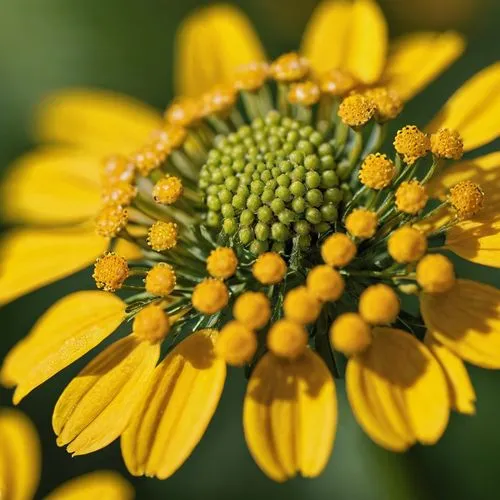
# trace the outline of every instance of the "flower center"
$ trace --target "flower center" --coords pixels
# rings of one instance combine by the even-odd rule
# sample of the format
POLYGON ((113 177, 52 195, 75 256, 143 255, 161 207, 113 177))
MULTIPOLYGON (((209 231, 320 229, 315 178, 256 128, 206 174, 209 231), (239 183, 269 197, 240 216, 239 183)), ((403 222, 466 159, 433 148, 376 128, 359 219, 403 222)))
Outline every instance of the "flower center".
POLYGON ((338 217, 338 205, 342 199, 332 145, 319 130, 273 111, 263 119, 257 117, 251 124, 239 127, 236 132, 220 137, 215 142, 217 146, 210 150, 207 160, 200 172, 199 186, 203 193, 207 210, 206 219, 208 226, 221 229, 228 235, 257 254, 271 248, 281 251, 287 242, 297 236, 302 249, 310 246, 312 234, 325 231, 338 217))

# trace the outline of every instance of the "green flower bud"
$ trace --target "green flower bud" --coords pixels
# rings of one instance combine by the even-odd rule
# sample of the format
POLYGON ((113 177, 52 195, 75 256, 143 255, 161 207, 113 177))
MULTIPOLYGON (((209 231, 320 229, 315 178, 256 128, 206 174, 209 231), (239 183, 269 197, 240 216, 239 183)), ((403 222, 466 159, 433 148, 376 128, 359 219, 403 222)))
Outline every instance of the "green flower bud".
POLYGON ((220 225, 220 217, 218 213, 212 211, 208 211, 207 213, 206 220, 208 226, 211 227, 219 227, 220 225))
POLYGON ((320 210, 311 207, 306 209, 305 213, 305 217, 307 221, 311 222, 313 224, 317 224, 321 222, 322 218, 320 210))
POLYGON ((322 206, 320 209, 322 216, 323 220, 328 222, 332 222, 338 219, 338 211, 337 207, 333 204, 332 203, 328 203, 328 204, 322 206))
POLYGON ((226 234, 231 235, 232 235, 236 233, 238 229, 238 224, 235 218, 228 218, 223 220, 223 229, 226 234))
POLYGON ((299 198, 295 198, 292 202, 292 206, 293 210, 297 213, 302 213, 306 210, 307 206, 306 201, 301 197, 297 197, 299 198))
POLYGON ((319 207, 322 205, 323 201, 323 197, 322 192, 318 189, 312 189, 306 192, 306 200, 311 206, 315 207, 319 207))
POLYGON ((221 213, 224 218, 229 218, 234 217, 234 213, 235 214, 233 206, 229 203, 226 203, 222 205, 221 209, 221 213))
POLYGON ((260 241, 265 241, 269 238, 270 232, 269 226, 266 224, 262 222, 257 222, 255 226, 254 233, 255 231, 255 237, 260 241))
POLYGON ((306 193, 306 188, 302 182, 298 181, 294 181, 290 186, 290 192, 295 196, 302 196, 306 193))
POLYGON ((301 221, 297 221, 294 225, 294 230, 297 234, 301 235, 305 235, 310 233, 311 229, 311 226, 307 221, 303 220, 299 220, 301 221))
POLYGON ((254 238, 254 233, 252 228, 248 227, 242 227, 239 231, 238 235, 239 237, 240 242, 245 245, 249 244, 254 238))
POLYGON ((267 206, 262 206, 258 209, 257 214, 257 216, 258 220, 265 223, 270 223, 273 218, 273 211, 267 206))
POLYGON ((251 253, 255 254, 253 255, 258 255, 262 253, 267 251, 269 247, 269 245, 267 241, 262 241, 254 240, 250 245, 249 249, 251 253))
POLYGON ((240 217, 240 222, 242 225, 247 226, 251 225, 254 220, 255 216, 253 212, 247 209, 246 209, 241 212, 240 217))
POLYGON ((306 184, 308 188, 316 188, 320 186, 321 182, 321 177, 319 173, 314 171, 308 171, 306 175, 306 184))
POLYGON ((209 209, 216 212, 219 211, 221 207, 221 203, 217 195, 209 195, 207 198, 207 205, 209 209))
POLYGON ((272 225, 271 230, 271 235, 273 240, 284 242, 285 241, 289 238, 290 234, 288 229, 284 224, 280 222, 277 222, 272 225))

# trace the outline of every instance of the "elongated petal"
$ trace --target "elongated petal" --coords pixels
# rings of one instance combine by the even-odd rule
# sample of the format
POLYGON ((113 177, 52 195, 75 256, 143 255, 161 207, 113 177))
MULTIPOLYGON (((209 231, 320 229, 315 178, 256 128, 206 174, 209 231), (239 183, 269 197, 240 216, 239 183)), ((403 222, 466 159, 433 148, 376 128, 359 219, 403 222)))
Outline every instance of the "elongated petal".
POLYGON ((464 141, 464 150, 468 151, 493 141, 500 136, 500 63, 495 63, 476 74, 454 93, 439 113, 428 126, 427 130, 431 132, 443 127, 458 130, 464 141))
POLYGON ((433 444, 442 436, 448 422, 450 402, 445 376, 440 366, 427 347, 405 331, 388 328, 376 328, 372 345, 364 352, 351 358, 348 363, 346 375, 347 392, 355 417, 370 437, 381 446, 394 451, 403 451, 417 441, 426 444, 433 444))
POLYGON ((148 140, 153 130, 161 126, 162 122, 160 114, 145 104, 123 95, 101 90, 70 89, 56 93, 46 98, 38 111, 35 133, 39 142, 59 143, 75 146, 84 151, 102 156, 116 153, 129 154, 144 145, 148 140))
POLYGON ((494 287, 468 280, 457 280, 456 284, 450 291, 443 294, 422 294, 420 301, 421 312, 430 334, 442 344, 464 360, 482 367, 496 369, 500 368, 500 291, 494 287))
POLYGON ((137 402, 141 397, 158 360, 160 352, 160 345, 141 342, 132 334, 111 345, 84 368, 77 377, 70 382, 56 404, 53 415, 53 428, 58 437, 57 442, 59 446, 68 445, 67 451, 75 455, 87 454, 101 449, 116 439, 125 430, 137 402))
POLYGON ((7 385, 18 385, 13 398, 16 404, 35 388, 88 352, 113 332, 124 318, 125 305, 116 295, 98 291, 81 291, 67 296, 54 304, 38 321, 27 337, 19 342, 9 353, 5 359, 0 372, 0 380, 7 385))
POLYGON ((215 5, 211 7, 200 9, 186 19, 177 34, 176 41, 176 89, 179 94, 190 96, 198 96, 207 91, 216 84, 228 83, 232 81, 234 70, 237 66, 254 61, 264 61, 266 57, 259 39, 247 17, 238 8, 228 5, 215 5))
POLYGON ((99 189, 99 158, 73 149, 58 147, 48 147, 36 150, 21 157, 12 165, 2 186, 1 196, 5 217, 9 220, 34 224, 65 224, 81 221, 93 216, 98 210, 100 202, 99 189))
POLYGON ((41 456, 40 446, 36 430, 28 418, 22 413, 16 410, 2 408, 0 414, 0 498, 7 500, 28 500, 33 498, 39 481, 41 456))
POLYGON ((345 65, 345 52, 349 42, 349 30, 351 25, 352 5, 350 2, 340 0, 322 1, 315 10, 308 23, 302 39, 301 51, 309 60, 314 71, 319 74, 323 73, 333 68, 343 68, 345 65))
POLYGON ((369 84, 377 81, 381 75, 385 62, 387 47, 387 26, 382 12, 376 3, 371 0, 357 0, 350 2, 333 0, 321 3, 314 13, 309 22, 304 35, 301 49, 305 56, 310 59, 313 70, 320 73, 336 67, 349 72, 363 83, 369 84))
POLYGON ((130 424, 122 437, 121 445, 123 457, 129 471, 135 475, 144 475, 164 479, 172 475, 186 460, 202 437, 217 407, 224 385, 226 373, 225 363, 214 356, 213 343, 210 337, 210 331, 201 331, 191 335, 174 349, 156 369, 137 408, 130 424))
POLYGON ((319 475, 326 465, 332 450, 335 434, 337 418, 336 396, 334 382, 326 366, 320 357, 312 351, 308 351, 294 362, 284 361, 269 353, 262 358, 253 372, 248 385, 245 398, 243 422, 246 440, 251 453, 258 465, 268 476, 276 481, 283 482, 299 473, 306 477, 314 477, 319 475))
POLYGON ((473 262, 494 267, 500 267, 500 192, 497 187, 500 183, 500 152, 494 152, 478 158, 461 162, 446 169, 437 176, 429 185, 429 192, 431 196, 442 199, 446 197, 449 188, 461 181, 469 180, 480 185, 485 195, 483 209, 471 219, 460 222, 446 232, 446 248, 466 259, 473 262))
POLYGON ((97 471, 76 478, 69 481, 60 486, 46 497, 46 500, 87 500, 91 499, 114 500, 133 500, 134 496, 134 490, 130 483, 123 478, 118 473, 110 471, 97 471))
POLYGON ((475 405, 476 397, 475 392, 465 366, 461 359, 445 347, 440 344, 430 335, 426 335, 426 344, 429 348, 440 364, 446 376, 450 393, 452 408, 461 413, 466 414, 475 414, 475 405))
POLYGON ((387 65, 384 71, 383 80, 385 84, 396 90, 402 99, 407 100, 411 98, 435 79, 461 55, 465 47, 465 42, 462 36, 454 32, 437 33, 429 32, 419 32, 401 37, 391 44, 387 65))
POLYGON ((39 229, 22 229, 9 232, 0 241, 0 305, 13 300, 20 296, 81 270, 93 262, 107 248, 107 240, 95 234, 93 229, 70 228, 72 229, 43 230, 39 229))

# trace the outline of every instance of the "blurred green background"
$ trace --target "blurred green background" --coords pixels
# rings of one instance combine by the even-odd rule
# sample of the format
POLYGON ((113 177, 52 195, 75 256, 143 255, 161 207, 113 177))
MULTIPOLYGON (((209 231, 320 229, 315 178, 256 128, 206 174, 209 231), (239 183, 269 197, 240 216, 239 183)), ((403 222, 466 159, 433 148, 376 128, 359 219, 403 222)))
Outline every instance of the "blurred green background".
MULTIPOLYGON (((241 404, 246 384, 240 371, 231 371, 220 407, 206 435, 189 460, 173 478, 163 482, 149 479, 134 480, 138 499, 161 498, 189 499, 302 498, 372 499, 497 498, 500 487, 500 400, 499 396, 500 373, 484 371, 470 367, 470 372, 478 395, 477 415, 473 418, 453 415, 447 432, 438 445, 428 448, 418 446, 403 455, 391 454, 376 447, 359 429, 348 408, 342 383, 338 383, 340 395, 340 421, 334 453, 327 468, 319 479, 311 481, 296 479, 285 485, 274 484, 261 473, 250 457, 244 442, 241 426, 241 404)), ((130 94, 162 109, 172 97, 172 65, 174 33, 182 18, 194 7, 210 3, 197 0, 172 1, 162 0, 0 0, 0 174, 11 161, 30 147, 30 117, 34 106, 48 92, 61 87, 76 86, 102 87, 130 94)), ((407 106, 400 120, 423 125, 448 95, 477 70, 498 58, 500 3, 496 0, 384 0, 381 4, 390 22, 391 36, 418 29, 458 29, 469 37, 467 53, 446 74, 407 106)), ((63 450, 56 447, 50 421, 53 405, 68 380, 87 362, 86 358, 53 379, 27 398, 20 406, 37 424, 43 445, 44 463, 39 498, 70 477, 101 468, 113 468, 125 473, 117 443, 93 455, 73 459, 63 450)), ((297 48, 304 25, 317 2, 313 0, 242 0, 234 3, 242 6, 252 19, 266 45, 270 57, 297 48)), ((17 340, 27 333, 34 320, 55 300, 76 289, 93 287, 89 273, 82 273, 22 298, 0 310, 0 360, 17 340)), ((460 263, 460 274, 498 284, 498 273, 460 263)), ((10 405, 10 392, 0 388, 0 405, 10 405)))

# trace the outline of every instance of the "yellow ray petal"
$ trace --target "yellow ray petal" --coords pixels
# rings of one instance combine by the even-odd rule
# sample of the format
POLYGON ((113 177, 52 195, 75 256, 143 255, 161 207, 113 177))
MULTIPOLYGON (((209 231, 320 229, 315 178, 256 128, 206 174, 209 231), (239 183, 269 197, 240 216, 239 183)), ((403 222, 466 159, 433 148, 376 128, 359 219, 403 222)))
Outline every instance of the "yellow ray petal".
POLYGON ((345 64, 345 53, 347 45, 349 42, 349 30, 351 22, 352 6, 351 2, 336 0, 322 1, 312 15, 306 27, 302 40, 301 51, 309 60, 312 68, 318 74, 323 73, 333 68, 343 68, 345 64))
POLYGON ((96 235, 93 229, 70 228, 53 230, 29 229, 14 230, 6 234, 0 242, 0 306, 22 295, 65 277, 90 265, 107 247, 106 239, 96 235))
POLYGON ((96 157, 73 149, 58 147, 47 147, 42 149, 38 149, 19 158, 10 168, 1 189, 1 194, 3 213, 8 220, 36 224, 64 224, 81 221, 93 216, 98 210, 100 204, 99 187, 99 176, 100 160, 96 157))
POLYGON ((123 95, 101 90, 70 89, 58 92, 46 98, 38 112, 35 132, 37 138, 40 142, 59 143, 73 145, 86 152, 103 156, 116 153, 129 154, 147 143, 152 131, 162 125, 161 115, 145 104, 123 95))
POLYGON ((67 451, 75 455, 82 455, 101 449, 116 439, 126 428, 137 402, 141 397, 158 360, 160 352, 160 345, 141 342, 132 334, 111 345, 86 366, 78 376, 70 382, 56 404, 53 415, 53 427, 58 438, 56 443, 60 446, 68 445, 67 451))
POLYGON ((41 456, 39 440, 34 426, 24 414, 15 410, 3 408, 0 413, 0 498, 7 500, 28 500, 33 498, 39 481, 41 456))
POLYGON ((445 347, 438 343, 431 335, 426 334, 425 342, 440 364, 445 373, 451 398, 452 408, 461 413, 466 414, 475 414, 475 405, 476 397, 475 392, 465 366, 462 360, 445 347))
POLYGON ((420 301, 421 312, 430 334, 442 344, 464 360, 482 367, 496 369, 500 368, 500 291, 494 287, 468 280, 458 280, 456 284, 450 291, 443 294, 422 294, 420 301))
POLYGON ((387 65, 384 71, 383 80, 385 84, 396 90, 403 100, 409 100, 438 76, 461 55, 465 47, 465 42, 462 36, 454 32, 437 33, 427 32, 418 32, 401 37, 391 44, 387 65))
POLYGON ((432 132, 444 127, 457 130, 464 139, 464 150, 468 151, 488 143, 500 137, 500 63, 495 63, 476 74, 454 93, 439 113, 428 126, 426 130, 432 132))
POLYGON ((175 84, 177 93, 189 96, 198 96, 207 91, 216 84, 228 83, 232 81, 234 70, 237 66, 254 61, 262 61, 267 58, 257 35, 248 19, 240 10, 233 6, 220 4, 201 9, 195 12, 184 21, 176 36, 176 48, 175 52, 176 66, 176 79, 175 84))
POLYGON ((302 43, 302 52, 310 59, 313 70, 319 73, 335 68, 346 70, 363 83, 369 84, 377 81, 381 75, 385 62, 387 47, 387 26, 382 12, 376 3, 371 0, 356 0, 352 3, 341 0, 334 0, 323 3, 317 8, 307 26, 302 43))
POLYGON ((81 291, 67 296, 54 304, 37 322, 27 337, 20 341, 7 355, 0 372, 0 379, 4 385, 18 385, 13 398, 16 404, 35 388, 88 352, 113 332, 124 318, 125 305, 116 295, 98 291, 81 291))
POLYGON ((134 490, 131 484, 117 473, 112 471, 96 471, 76 478, 69 481, 60 486, 46 497, 46 500, 87 500, 91 499, 114 500, 133 500, 134 496, 134 490))
POLYGON ((306 477, 316 477, 322 472, 331 454, 335 435, 337 416, 336 396, 334 382, 326 366, 320 357, 312 351, 308 351, 294 362, 284 361, 269 353, 260 360, 249 381, 245 398, 243 420, 246 441, 252 455, 259 466, 270 478, 282 482, 300 473, 306 477))
POLYGON ((433 444, 441 437, 447 425, 450 405, 446 380, 441 368, 430 352, 422 343, 404 331, 388 328, 374 328, 374 341, 369 349, 349 360, 346 375, 347 392, 356 419, 374 441, 382 446, 395 451, 405 450, 416 441, 426 444, 433 444))
POLYGON ((123 457, 129 471, 135 475, 144 475, 164 479, 172 475, 187 459, 202 437, 214 413, 222 393, 226 374, 225 363, 214 356, 213 342, 209 336, 214 332, 208 330, 194 333, 178 345, 156 369, 135 412, 130 424, 122 437, 121 445, 123 457))

